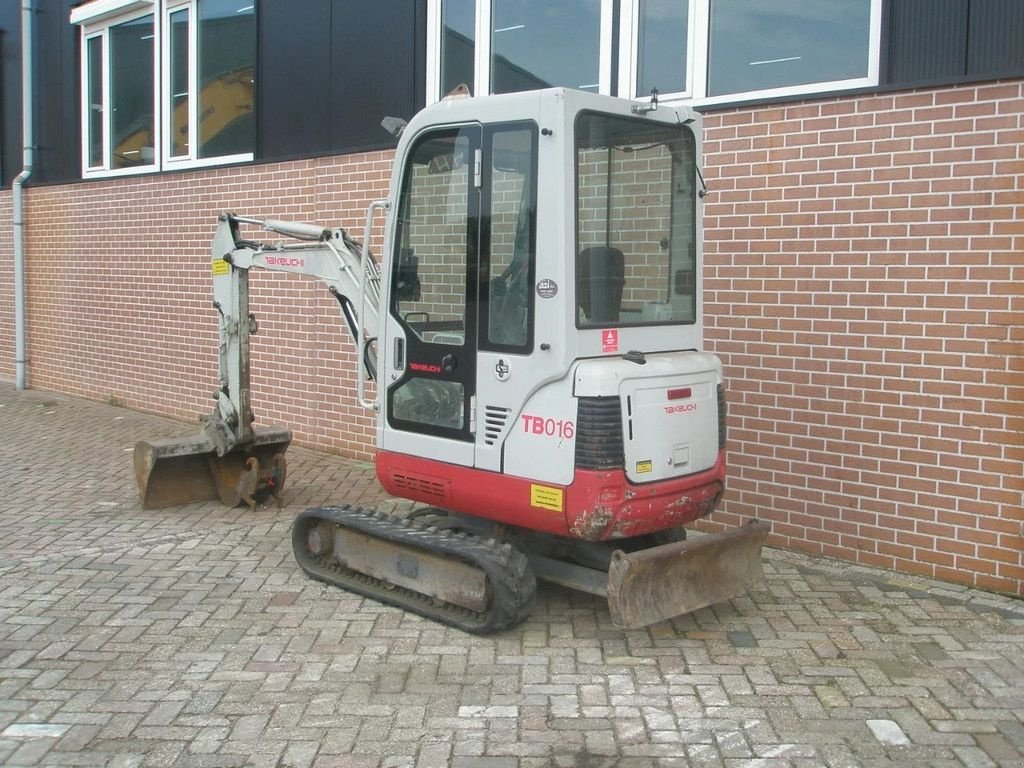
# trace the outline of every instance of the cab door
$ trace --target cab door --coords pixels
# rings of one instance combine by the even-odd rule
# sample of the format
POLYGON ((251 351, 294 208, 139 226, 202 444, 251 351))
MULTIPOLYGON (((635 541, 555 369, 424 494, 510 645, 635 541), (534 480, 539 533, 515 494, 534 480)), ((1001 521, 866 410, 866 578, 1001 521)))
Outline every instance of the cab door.
POLYGON ((383 350, 386 423, 381 445, 388 450, 471 466, 473 462, 474 410, 476 387, 478 260, 480 237, 480 189, 481 129, 477 124, 432 130, 415 140, 404 169, 393 247, 389 292, 387 347, 383 350))

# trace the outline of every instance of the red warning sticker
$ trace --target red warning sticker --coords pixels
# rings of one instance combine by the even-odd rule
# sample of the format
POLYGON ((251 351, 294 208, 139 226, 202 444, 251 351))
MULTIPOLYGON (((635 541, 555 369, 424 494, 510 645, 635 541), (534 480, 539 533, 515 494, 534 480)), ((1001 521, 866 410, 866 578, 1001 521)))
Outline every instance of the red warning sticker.
POLYGON ((602 352, 617 352, 619 347, 618 334, 618 329, 608 329, 602 331, 602 352))

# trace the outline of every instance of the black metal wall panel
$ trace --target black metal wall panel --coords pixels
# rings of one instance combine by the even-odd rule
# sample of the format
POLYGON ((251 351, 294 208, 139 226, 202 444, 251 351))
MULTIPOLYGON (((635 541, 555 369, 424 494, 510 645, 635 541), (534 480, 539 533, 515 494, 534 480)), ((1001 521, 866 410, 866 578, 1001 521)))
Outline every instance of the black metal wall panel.
POLYGON ((423 103, 423 48, 426 29, 418 24, 425 1, 393 0, 336 0, 331 33, 335 44, 331 70, 332 88, 331 145, 337 151, 376 148, 394 145, 394 140, 379 124, 386 115, 409 119, 423 103))
MULTIPOLYGON (((80 132, 77 28, 69 24, 69 13, 76 0, 36 0, 33 22, 34 57, 34 167, 30 184, 80 179, 80 132)), ((23 168, 22 116, 22 42, 20 3, 4 2, 0 4, 0 179, 6 188, 23 168)))
POLYGON ((967 49, 967 74, 973 76, 992 76, 1019 75, 1024 73, 1024 3, 1020 0, 971 0, 967 49))
POLYGON ((287 0, 261 0, 258 6, 257 110, 258 160, 268 160, 393 146, 394 141, 380 125, 381 118, 390 115, 408 118, 424 105, 426 1, 418 0, 304 0, 300 12, 287 0))
POLYGON ((0 185, 9 186, 14 176, 20 172, 22 163, 21 118, 21 31, 19 3, 0 3, 0 185))
POLYGON ((962 77, 965 73, 967 55, 967 32, 969 0, 890 0, 887 60, 885 70, 890 84, 930 82, 962 77))
POLYGON ((257 92, 256 99, 258 144, 257 158, 280 158, 323 153, 330 151, 331 57, 332 53, 331 20, 333 0, 303 0, 300 11, 294 3, 283 0, 260 0, 257 10, 257 92))
POLYGON ((80 90, 78 52, 79 29, 69 23, 70 10, 77 0, 51 0, 37 3, 38 11, 35 18, 36 73, 35 122, 36 167, 31 180, 36 183, 65 181, 81 178, 81 126, 79 110, 80 90))

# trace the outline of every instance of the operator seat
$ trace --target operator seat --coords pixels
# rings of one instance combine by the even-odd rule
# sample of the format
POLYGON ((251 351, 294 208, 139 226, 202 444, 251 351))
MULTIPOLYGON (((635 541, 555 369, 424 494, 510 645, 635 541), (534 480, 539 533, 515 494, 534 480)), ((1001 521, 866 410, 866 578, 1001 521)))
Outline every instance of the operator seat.
POLYGON ((624 269, 624 256, 621 250, 608 246, 592 246, 582 250, 578 255, 576 264, 579 306, 590 324, 598 324, 618 322, 625 280, 624 269))

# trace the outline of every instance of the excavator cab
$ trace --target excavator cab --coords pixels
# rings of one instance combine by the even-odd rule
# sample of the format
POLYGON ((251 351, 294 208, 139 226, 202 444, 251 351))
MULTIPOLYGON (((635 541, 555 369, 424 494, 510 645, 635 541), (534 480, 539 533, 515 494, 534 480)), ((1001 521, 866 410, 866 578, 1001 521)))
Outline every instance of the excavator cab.
MULTIPOLYGON (((635 405, 617 389, 580 399, 597 371, 611 371, 630 355, 640 360, 611 375, 620 383, 664 378, 698 365, 704 378, 688 398, 687 408, 700 411, 701 435, 688 434, 676 456, 642 451, 674 422, 645 424, 643 435, 634 420, 614 424, 638 441, 639 481, 711 471, 722 480, 717 413, 721 366, 701 350, 698 189, 699 124, 693 112, 645 105, 562 89, 442 102, 417 115, 401 136, 391 197, 395 215, 387 222, 380 331, 381 362, 378 473, 387 490, 403 494, 411 484, 421 488, 420 500, 449 507, 466 497, 465 512, 569 536, 573 521, 550 513, 510 487, 506 510, 485 504, 443 475, 456 466, 484 473, 467 475, 469 486, 543 485, 549 494, 565 496, 588 460, 577 458, 579 411, 601 397, 607 408, 635 405), (686 453, 690 456, 670 473, 644 470, 647 463, 671 463, 686 453), (409 263, 415 263, 415 295, 409 293, 409 263)), ((604 424, 583 439, 609 442, 604 424)), ((618 535, 661 524, 632 521, 618 535)))

